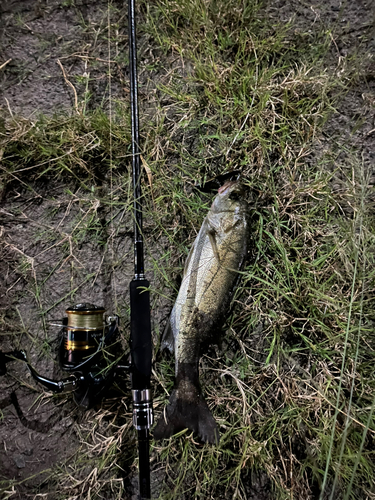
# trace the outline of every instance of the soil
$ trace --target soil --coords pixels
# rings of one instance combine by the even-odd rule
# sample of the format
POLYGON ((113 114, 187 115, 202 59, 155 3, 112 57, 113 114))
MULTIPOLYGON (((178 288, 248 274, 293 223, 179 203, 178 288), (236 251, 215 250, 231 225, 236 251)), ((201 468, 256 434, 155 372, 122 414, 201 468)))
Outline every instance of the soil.
MULTIPOLYGON (((115 301, 119 310, 126 311, 128 283, 132 277, 132 240, 129 228, 131 221, 122 220, 115 241, 115 251, 121 258, 119 267, 114 274, 102 246, 92 240, 83 245, 75 244, 74 253, 66 259, 66 248, 57 244, 83 214, 96 211, 94 198, 80 201, 77 188, 76 203, 67 195, 64 183, 48 186, 36 183, 32 192, 13 186, 4 193, 0 209, 2 241, 0 271, 2 277, 0 311, 3 321, 1 350, 7 351, 21 346, 27 350, 31 361, 44 375, 57 379, 63 376, 55 359, 59 331, 41 325, 40 312, 52 307, 47 319, 63 318, 66 306, 73 302, 88 301, 105 307, 111 313, 115 301), (36 269, 39 282, 31 292, 25 292, 25 284, 32 281, 36 269), (84 277, 97 273, 95 284, 87 285, 84 277), (43 279, 42 296, 38 296, 37 289, 43 279), (45 352, 40 352, 40 342, 45 338, 45 352), (50 274, 56 263, 60 263, 56 273, 50 274)), ((0 5, 0 75, 1 87, 0 104, 5 116, 21 116, 32 120, 42 113, 48 115, 69 111, 77 105, 75 94, 66 79, 75 82, 79 106, 85 100, 85 75, 90 74, 90 99, 85 106, 92 109, 108 97, 108 46, 106 41, 107 1, 3 0, 0 5)), ((48 500, 56 498, 47 480, 53 467, 65 464, 82 446, 82 423, 87 419, 68 396, 53 397, 40 391, 23 364, 15 362, 8 365, 8 373, 0 378, 0 477, 8 481, 8 499, 35 498, 37 493, 48 500), (14 481, 24 481, 12 490, 14 481)), ((375 50, 374 27, 374 6, 371 1, 358 0, 354 2, 328 1, 271 0, 266 3, 264 15, 287 22, 294 17, 296 30, 315 30, 337 21, 338 27, 332 54, 332 64, 338 66, 355 51, 366 52, 375 50)), ((331 132, 317 144, 317 155, 323 150, 331 149, 349 159, 348 149, 339 151, 344 143, 361 156, 370 173, 370 183, 375 183, 375 73, 369 71, 367 78, 361 80, 344 99, 326 127, 336 131, 334 142, 331 132)), ((114 4, 118 10, 119 42, 110 50, 124 53, 124 65, 113 64, 111 94, 117 98, 128 100, 126 13, 120 1, 114 4)), ((272 499, 271 487, 265 478, 254 474, 244 480, 249 500, 272 499)), ((134 451, 129 451, 129 465, 125 467, 125 498, 135 498, 134 451)), ((165 475, 156 472, 153 486, 155 494, 165 475)), ((140 41, 140 53, 144 55, 152 49, 140 41)), ((153 83, 147 80, 147 72, 141 72, 140 78, 151 88, 153 83)), ((103 208, 99 216, 106 220, 111 216, 107 208, 103 208)), ((166 304, 160 314, 164 319, 169 310, 166 304)), ((89 418, 94 421, 97 414, 92 410, 89 418)), ((76 498, 89 498, 87 492, 76 498)), ((107 500, 115 497, 108 490, 107 500)))

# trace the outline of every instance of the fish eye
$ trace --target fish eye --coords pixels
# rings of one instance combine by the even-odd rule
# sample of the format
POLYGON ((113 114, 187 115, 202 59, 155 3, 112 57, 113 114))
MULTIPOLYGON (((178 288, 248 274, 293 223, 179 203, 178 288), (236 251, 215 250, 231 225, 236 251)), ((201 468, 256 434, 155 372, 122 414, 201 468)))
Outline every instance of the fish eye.
POLYGON ((240 194, 237 192, 235 191, 231 193, 229 197, 230 200, 237 201, 240 199, 240 194))

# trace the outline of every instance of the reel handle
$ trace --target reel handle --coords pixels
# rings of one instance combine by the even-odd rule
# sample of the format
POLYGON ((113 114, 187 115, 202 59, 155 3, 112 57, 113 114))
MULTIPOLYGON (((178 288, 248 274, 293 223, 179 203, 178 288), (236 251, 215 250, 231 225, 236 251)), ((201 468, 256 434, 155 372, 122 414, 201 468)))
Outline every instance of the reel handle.
MULTIPOLYGON (((1 357, 5 359, 5 363, 16 360, 24 361, 27 366, 29 371, 34 379, 49 390, 55 393, 59 393, 71 391, 76 389, 79 385, 80 379, 75 376, 71 376, 65 379, 58 381, 45 377, 39 374, 32 366, 29 362, 26 355, 25 351, 21 350, 17 350, 9 353, 1 353, 1 357)), ((0 373, 2 375, 6 373, 6 369, 0 373)))

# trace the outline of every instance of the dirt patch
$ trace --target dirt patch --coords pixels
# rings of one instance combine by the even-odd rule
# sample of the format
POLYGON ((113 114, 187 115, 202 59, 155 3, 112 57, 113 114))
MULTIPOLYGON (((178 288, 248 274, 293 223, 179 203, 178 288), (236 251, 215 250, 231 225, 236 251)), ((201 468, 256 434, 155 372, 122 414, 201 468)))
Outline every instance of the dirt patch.
MULTIPOLYGON (((7 398, 2 401, 3 411, 2 436, 4 448, 1 458, 1 467, 3 476, 17 480, 28 478, 39 475, 41 481, 46 476, 52 465, 67 458, 78 444, 77 436, 73 430, 74 420, 69 414, 69 404, 64 407, 49 404, 48 400, 35 403, 35 394, 26 388, 13 389, 7 398), (39 474, 43 471, 47 471, 45 474, 39 474)), ((33 485, 32 479, 25 482, 25 489, 33 485)), ((3 391, 4 396, 8 391, 3 391)), ((25 377, 25 373, 20 375, 25 377)))
MULTIPOLYGON (((0 55, 2 62, 9 61, 2 71, 1 79, 2 95, 2 106, 6 103, 12 113, 29 118, 34 118, 41 113, 49 115, 66 111, 78 106, 91 109, 108 98, 108 80, 106 76, 108 69, 108 35, 107 2, 90 2, 24 1, 4 1, 0 7, 1 21, 1 44, 0 55), (68 81, 75 87, 75 92, 68 81)), ((126 26, 123 22, 118 29, 113 55, 123 54, 123 66, 117 61, 112 68, 112 83, 111 90, 117 98, 126 98, 123 89, 127 72, 125 62, 127 58, 126 45, 126 26)), ((122 8, 119 20, 125 21, 124 10, 120 1, 117 6, 122 8)), ((113 16, 120 12, 113 2, 113 16)))

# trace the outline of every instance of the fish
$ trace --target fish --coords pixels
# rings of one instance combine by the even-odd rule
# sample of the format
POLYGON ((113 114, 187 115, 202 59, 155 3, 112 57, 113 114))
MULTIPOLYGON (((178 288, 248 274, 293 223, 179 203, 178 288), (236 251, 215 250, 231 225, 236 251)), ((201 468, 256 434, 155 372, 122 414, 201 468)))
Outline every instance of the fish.
POLYGON ((240 271, 247 253, 249 236, 249 209, 245 197, 243 184, 238 180, 227 182, 219 188, 217 194, 188 255, 185 265, 183 277, 178 295, 162 338, 161 349, 168 349, 175 357, 175 384, 164 412, 153 431, 153 435, 156 440, 167 438, 186 428, 193 431, 205 442, 218 445, 220 437, 218 426, 204 398, 199 382, 199 360, 203 349, 215 340, 215 334, 220 331, 234 290, 240 275, 240 271))

